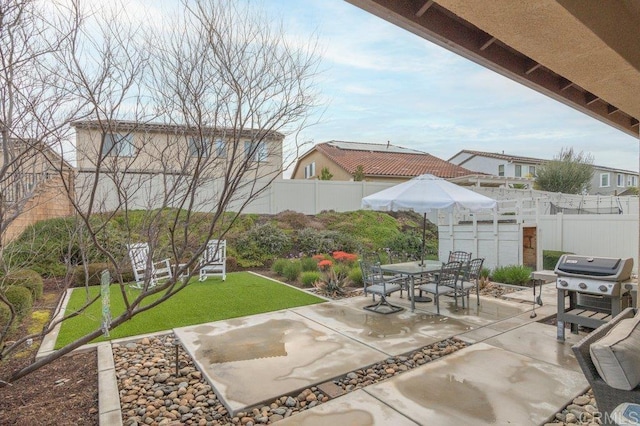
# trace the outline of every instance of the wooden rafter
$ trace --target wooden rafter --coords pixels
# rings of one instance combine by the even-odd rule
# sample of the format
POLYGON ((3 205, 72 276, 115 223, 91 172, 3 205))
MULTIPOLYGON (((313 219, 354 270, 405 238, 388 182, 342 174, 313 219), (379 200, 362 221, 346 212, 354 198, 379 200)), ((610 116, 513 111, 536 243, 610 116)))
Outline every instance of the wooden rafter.
POLYGON ((432 0, 427 0, 423 5, 416 13, 416 17, 420 17, 433 5, 434 1, 432 0))
POLYGON ((487 48, 497 40, 495 37, 492 37, 484 43, 480 48, 481 51, 483 51, 487 48))

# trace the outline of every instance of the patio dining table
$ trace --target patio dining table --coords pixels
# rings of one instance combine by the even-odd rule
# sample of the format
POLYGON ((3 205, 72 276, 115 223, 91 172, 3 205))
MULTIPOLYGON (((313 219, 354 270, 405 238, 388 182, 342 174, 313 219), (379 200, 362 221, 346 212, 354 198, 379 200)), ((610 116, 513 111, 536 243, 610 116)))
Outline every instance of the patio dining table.
POLYGON ((383 272, 405 275, 411 279, 411 284, 409 287, 409 297, 411 301, 411 311, 415 311, 415 301, 414 288, 415 278, 424 275, 440 271, 443 262, 431 260, 425 260, 423 264, 421 261, 415 261, 399 263, 387 264, 381 265, 380 268, 383 272))

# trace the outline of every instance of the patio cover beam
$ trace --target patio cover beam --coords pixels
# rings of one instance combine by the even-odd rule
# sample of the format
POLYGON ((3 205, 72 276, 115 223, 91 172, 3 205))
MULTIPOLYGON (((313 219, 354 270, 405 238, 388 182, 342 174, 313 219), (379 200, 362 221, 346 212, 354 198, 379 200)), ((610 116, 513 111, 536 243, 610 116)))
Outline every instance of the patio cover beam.
POLYGON ((445 48, 546 95, 633 136, 638 137, 637 121, 640 117, 640 36, 640 2, 632 0, 613 0, 605 2, 586 2, 582 0, 440 0, 433 1, 415 0, 346 0, 351 3, 445 48))

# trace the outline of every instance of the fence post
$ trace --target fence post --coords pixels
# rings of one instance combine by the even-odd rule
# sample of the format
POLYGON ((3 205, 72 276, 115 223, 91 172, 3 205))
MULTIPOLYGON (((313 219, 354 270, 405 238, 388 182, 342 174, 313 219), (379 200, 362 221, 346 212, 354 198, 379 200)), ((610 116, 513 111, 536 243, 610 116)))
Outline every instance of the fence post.
POLYGON ((563 213, 559 211, 556 215, 556 230, 555 247, 559 247, 559 250, 562 251, 564 250, 563 241, 563 220, 564 222, 563 213))
POLYGON ((318 179, 314 179, 314 198, 313 213, 314 215, 319 213, 318 208, 319 200, 318 202, 319 196, 319 181, 318 179))

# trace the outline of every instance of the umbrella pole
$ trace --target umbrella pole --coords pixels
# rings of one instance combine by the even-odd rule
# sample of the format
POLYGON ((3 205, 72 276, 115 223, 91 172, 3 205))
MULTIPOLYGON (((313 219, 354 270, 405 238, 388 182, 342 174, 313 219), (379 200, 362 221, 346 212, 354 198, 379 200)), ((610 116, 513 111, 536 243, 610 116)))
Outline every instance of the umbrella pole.
POLYGON ((421 261, 421 266, 424 266, 425 262, 425 256, 426 236, 426 213, 424 213, 423 218, 423 227, 422 240, 421 261))

